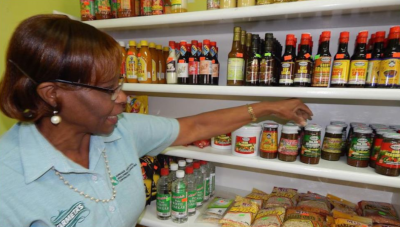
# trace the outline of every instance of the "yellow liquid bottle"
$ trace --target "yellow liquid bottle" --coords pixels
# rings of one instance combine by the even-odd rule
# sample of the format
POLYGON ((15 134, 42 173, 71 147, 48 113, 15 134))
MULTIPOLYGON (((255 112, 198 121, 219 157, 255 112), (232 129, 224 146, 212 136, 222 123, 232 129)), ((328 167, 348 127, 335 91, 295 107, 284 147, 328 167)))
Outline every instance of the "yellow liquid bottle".
POLYGON ((188 6, 187 8, 188 3, 187 5, 187 0, 171 0, 172 5, 171 8, 171 13, 180 13, 187 12, 188 6))
POLYGON ((156 46, 155 43, 151 42, 149 45, 150 50, 151 54, 152 62, 152 83, 158 83, 158 80, 157 73, 159 70, 158 58, 158 54, 156 50, 156 46))
POLYGON ((138 79, 139 83, 152 83, 152 60, 151 53, 148 47, 148 43, 146 40, 142 40, 140 44, 141 44, 140 53, 139 51, 138 58, 138 79))
POLYGON ((137 70, 138 61, 137 54, 136 43, 133 39, 132 41, 129 41, 129 48, 127 52, 126 60, 125 65, 126 63, 126 78, 128 83, 138 83, 137 70))

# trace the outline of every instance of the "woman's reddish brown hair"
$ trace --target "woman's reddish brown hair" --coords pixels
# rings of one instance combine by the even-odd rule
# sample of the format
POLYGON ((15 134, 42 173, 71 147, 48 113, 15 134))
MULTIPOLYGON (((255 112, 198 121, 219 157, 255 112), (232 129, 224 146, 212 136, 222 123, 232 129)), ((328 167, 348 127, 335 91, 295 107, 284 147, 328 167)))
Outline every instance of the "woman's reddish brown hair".
POLYGON ((65 16, 59 15, 37 15, 24 20, 16 29, 10 41, 6 57, 6 68, 4 76, 0 84, 0 109, 6 116, 22 121, 35 121, 45 116, 49 116, 53 110, 36 92, 37 85, 43 82, 58 79, 94 85, 114 79, 120 69, 122 58, 120 46, 113 38, 91 26, 78 21, 72 20, 65 16), (19 66, 29 77, 25 76, 10 60, 19 66))

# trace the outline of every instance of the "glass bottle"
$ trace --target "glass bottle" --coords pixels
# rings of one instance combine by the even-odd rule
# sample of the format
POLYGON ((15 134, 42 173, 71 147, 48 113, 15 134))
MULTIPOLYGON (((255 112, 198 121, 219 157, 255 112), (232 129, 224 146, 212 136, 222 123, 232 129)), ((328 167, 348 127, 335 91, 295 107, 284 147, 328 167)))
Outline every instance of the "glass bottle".
POLYGON ((321 153, 321 127, 317 125, 313 124, 314 125, 310 124, 305 127, 305 134, 303 139, 302 148, 300 155, 300 161, 307 164, 318 164, 320 159, 321 153))
POLYGON ((134 40, 130 40, 132 41, 129 41, 129 46, 130 46, 127 52, 126 61, 126 74, 127 82, 130 83, 138 83, 137 72, 138 61, 137 56, 136 43, 134 40))
POLYGON ((294 79, 294 86, 303 87, 307 87, 311 86, 311 75, 312 69, 311 71, 312 66, 310 50, 310 41, 311 37, 309 33, 304 33, 301 37, 299 52, 295 62, 294 79))
POLYGON ((278 149, 278 159, 282 161, 290 162, 294 162, 296 160, 298 153, 298 135, 299 137, 298 130, 299 126, 285 125, 283 127, 278 149))
POLYGON ((191 42, 191 46, 189 60, 189 84, 198 84, 199 65, 199 59, 197 55, 198 49, 198 41, 196 40, 192 40, 191 42))
POLYGON ((357 88, 361 88, 365 86, 366 81, 366 77, 368 66, 368 61, 366 57, 367 52, 366 48, 368 47, 366 46, 368 35, 368 31, 361 31, 358 35, 356 41, 356 45, 354 53, 351 58, 350 67, 349 79, 348 84, 349 87, 357 88))
POLYGON ((141 46, 140 51, 138 55, 138 79, 139 83, 152 83, 152 58, 151 53, 148 47, 148 43, 145 39, 141 41, 141 46))
POLYGON ((243 72, 244 64, 243 51, 242 46, 240 42, 240 38, 241 28, 239 27, 235 27, 234 30, 234 34, 232 46, 231 50, 228 55, 228 66, 227 85, 230 86, 239 86, 243 85, 244 81, 243 82, 244 76, 243 72))
POLYGON ((378 83, 378 87, 383 88, 398 88, 400 85, 399 77, 400 69, 400 48, 399 44, 400 34, 400 26, 395 26, 390 28, 388 39, 388 43, 387 47, 383 53, 382 60, 380 66, 378 83))
POLYGON ((311 86, 314 87, 328 87, 330 79, 331 63, 331 55, 329 49, 329 44, 331 35, 331 31, 323 31, 320 37, 320 42, 317 55, 315 57, 312 82, 311 86))
POLYGON ((339 44, 338 51, 334 58, 332 71, 331 82, 330 86, 333 87, 345 87, 347 84, 349 74, 350 60, 350 56, 348 50, 349 34, 348 30, 340 33, 339 44))
POLYGON ((212 75, 211 84, 214 85, 218 85, 219 79, 219 63, 217 55, 218 55, 217 45, 216 42, 211 42, 210 52, 209 53, 211 57, 212 61, 212 75))
POLYGON ((188 5, 187 0, 171 0, 172 5, 171 9, 171 13, 182 13, 187 12, 188 7, 186 6, 188 5))
POLYGON ((372 53, 370 53, 371 57, 368 62, 368 66, 366 83, 365 87, 368 88, 373 88, 377 87, 378 83, 379 72, 381 63, 381 56, 383 53, 383 48, 385 36, 385 31, 379 31, 375 34, 375 38, 372 53))
POLYGON ((266 33, 265 36, 265 46, 264 53, 260 61, 259 83, 260 86, 272 86, 276 85, 276 70, 278 70, 277 65, 281 63, 280 62, 278 58, 276 57, 275 52, 275 46, 272 33, 266 33))
POLYGON ((212 59, 210 53, 210 40, 206 40, 203 40, 202 54, 200 57, 200 72, 198 78, 199 78, 198 83, 198 84, 203 85, 211 85, 212 77, 212 59))
POLYGON ((258 85, 259 75, 259 66, 261 55, 259 54, 260 48, 260 39, 259 35, 252 35, 251 42, 251 50, 247 55, 246 64, 245 62, 246 68, 246 85, 249 86, 256 86, 258 85))
POLYGON ((165 72, 166 68, 166 60, 163 53, 162 46, 160 45, 156 45, 157 55, 158 53, 158 59, 159 69, 157 73, 158 81, 161 84, 166 84, 165 72))
POLYGON ((279 82, 279 86, 293 86, 294 84, 294 62, 295 60, 293 56, 294 56, 294 38, 295 38, 293 34, 288 34, 286 37, 286 42, 285 53, 283 54, 281 64, 282 62, 282 69, 280 75, 279 82))
POLYGON ((159 71, 158 57, 158 53, 157 52, 155 43, 151 42, 149 45, 149 49, 151 54, 152 60, 152 82, 153 84, 157 84, 158 82, 157 72, 159 71))
POLYGON ((181 41, 180 44, 180 56, 178 60, 177 67, 177 72, 178 84, 189 84, 189 52, 187 49, 187 45, 186 41, 181 41))

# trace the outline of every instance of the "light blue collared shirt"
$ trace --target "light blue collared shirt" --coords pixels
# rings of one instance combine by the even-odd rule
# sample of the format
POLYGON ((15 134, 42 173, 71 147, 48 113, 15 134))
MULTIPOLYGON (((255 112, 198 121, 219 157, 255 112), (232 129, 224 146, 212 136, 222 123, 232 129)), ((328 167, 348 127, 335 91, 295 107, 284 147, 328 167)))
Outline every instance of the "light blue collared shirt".
POLYGON ((117 126, 112 134, 106 137, 98 136, 91 136, 89 160, 90 165, 87 169, 73 162, 56 149, 46 140, 32 123, 18 123, 0 139, 0 226, 10 227, 41 226, 74 227, 134 227, 139 216, 145 206, 145 194, 139 157, 146 155, 157 155, 175 141, 179 132, 179 125, 178 120, 139 114, 126 114, 121 115, 117 126), (71 189, 61 181, 52 168, 54 167, 72 185, 78 189, 98 199, 109 199, 112 195, 111 181, 107 172, 102 152, 105 149, 114 183, 117 192, 115 200, 108 203, 94 202, 71 189))

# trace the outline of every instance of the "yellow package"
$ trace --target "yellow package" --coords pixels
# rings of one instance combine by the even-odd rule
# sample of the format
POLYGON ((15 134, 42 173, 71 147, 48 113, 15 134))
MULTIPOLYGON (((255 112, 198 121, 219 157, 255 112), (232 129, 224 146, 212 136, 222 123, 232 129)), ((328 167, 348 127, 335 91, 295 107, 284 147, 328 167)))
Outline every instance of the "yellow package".
POLYGON ((356 211, 358 206, 355 204, 351 202, 338 197, 330 194, 327 194, 327 197, 329 201, 333 206, 332 212, 334 211, 338 211, 351 215, 357 215, 356 211))
POLYGON ((230 227, 250 227, 256 216, 258 212, 258 205, 250 199, 241 197, 240 196, 236 196, 235 203, 219 222, 221 224, 226 225, 230 227))
POLYGON ((141 96, 129 95, 127 98, 126 112, 131 113, 135 113, 148 114, 148 96, 141 96))
POLYGON ((347 214, 336 210, 334 210, 333 213, 333 217, 336 225, 339 226, 358 227, 372 227, 372 225, 373 223, 371 218, 363 217, 360 216, 347 214))
POLYGON ((245 197, 253 200, 252 201, 257 203, 259 208, 260 209, 261 209, 264 201, 268 199, 268 194, 260 190, 253 188, 252 192, 248 195, 245 197))
POLYGON ((297 189, 284 188, 278 187, 274 187, 272 192, 269 196, 268 200, 265 202, 263 207, 266 208, 280 206, 282 206, 286 208, 291 207, 295 207, 297 203, 298 193, 297 194, 297 189))
POLYGON ((287 210, 283 207, 270 207, 272 208, 261 209, 258 213, 252 226, 253 227, 277 227, 282 226, 286 211, 287 210))

